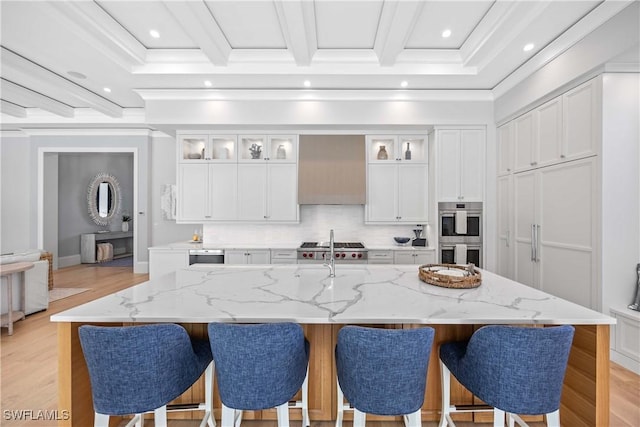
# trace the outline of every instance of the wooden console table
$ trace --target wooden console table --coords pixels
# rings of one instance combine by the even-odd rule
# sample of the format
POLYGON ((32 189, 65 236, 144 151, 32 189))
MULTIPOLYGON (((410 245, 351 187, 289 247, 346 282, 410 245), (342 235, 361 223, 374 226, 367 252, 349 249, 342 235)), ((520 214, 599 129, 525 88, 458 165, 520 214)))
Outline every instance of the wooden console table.
POLYGON ((125 247, 125 253, 116 253, 115 248, 113 259, 133 255, 133 231, 122 232, 110 231, 111 232, 99 233, 90 233, 81 235, 81 263, 97 263, 96 252, 97 243, 115 241, 124 241, 125 247))
POLYGON ((1 316, 0 325, 8 328, 8 335, 13 335, 13 323, 24 318, 26 285, 25 283, 24 272, 34 267, 34 264, 30 262, 19 262, 8 264, 0 265, 0 276, 2 277, 6 276, 7 280, 7 305, 8 313, 1 316), (15 273, 20 273, 23 275, 22 280, 22 294, 20 310, 13 311, 13 289, 12 278, 15 273))

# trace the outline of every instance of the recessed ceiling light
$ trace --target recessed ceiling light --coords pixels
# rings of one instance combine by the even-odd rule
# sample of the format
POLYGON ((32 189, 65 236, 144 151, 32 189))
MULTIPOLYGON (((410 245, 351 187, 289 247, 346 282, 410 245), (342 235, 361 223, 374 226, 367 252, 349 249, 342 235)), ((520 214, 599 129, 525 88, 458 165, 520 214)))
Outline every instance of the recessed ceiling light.
POLYGON ((408 86, 408 82, 406 81, 402 81, 400 84, 403 88, 408 86))
POLYGON ((532 50, 534 48, 534 44, 532 43, 528 43, 523 47, 523 51, 527 52, 532 50))
POLYGON ((160 37, 160 35, 158 31, 153 29, 149 31, 149 34, 152 36, 150 37, 156 38, 156 39, 160 37))
POLYGON ((210 87, 212 86, 212 82, 208 80, 206 80, 205 79, 204 84, 206 87, 210 87))
POLYGON ((86 79, 87 77, 87 76, 79 72, 73 71, 68 71, 67 74, 75 78, 82 79, 86 79))
POLYGON ((311 82, 309 80, 305 80, 303 83, 305 87, 309 87, 311 86, 311 82))
POLYGON ((107 93, 111 93, 111 89, 109 87, 105 87, 104 86, 103 91, 107 93))
POLYGON ((445 38, 446 38, 450 37, 452 32, 451 31, 450 29, 445 29, 442 33, 442 37, 445 38))

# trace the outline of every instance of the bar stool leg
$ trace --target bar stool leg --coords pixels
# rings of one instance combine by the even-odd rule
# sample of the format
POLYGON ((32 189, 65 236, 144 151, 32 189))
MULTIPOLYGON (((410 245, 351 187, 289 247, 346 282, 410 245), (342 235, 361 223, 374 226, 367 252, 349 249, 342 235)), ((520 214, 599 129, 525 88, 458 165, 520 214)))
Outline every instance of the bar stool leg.
POLYGON ((154 410, 154 427, 167 427, 167 410, 166 405, 161 407, 154 410))
POLYGON ((442 403, 441 419, 440 420, 439 427, 446 427, 448 424, 448 418, 450 415, 450 371, 442 361, 440 361, 441 377, 442 403))
POLYGON ((309 369, 307 365, 307 369, 304 381, 302 387, 302 426, 310 427, 310 422, 308 406, 308 385, 309 369))
POLYGON ((496 427, 504 427, 505 413, 504 411, 497 408, 494 408, 494 419, 493 426, 496 427))
POLYGON ((366 421, 366 415, 365 413, 358 410, 358 409, 354 408, 353 411, 354 411, 353 422, 353 427, 365 427, 366 421))
POLYGON ((556 410, 556 411, 546 414, 547 427, 560 427, 560 423, 559 410, 556 410))
POLYGON ((285 404, 280 405, 277 407, 277 411, 278 427, 289 427, 289 409, 288 402, 283 403, 285 404))
POLYGON ((406 415, 402 418, 404 418, 404 422, 406 427, 421 427, 421 409, 416 410, 418 411, 406 415))
POLYGON ((206 369, 205 372, 205 417, 207 420, 207 425, 210 427, 216 427, 215 417, 214 417, 212 400, 213 386, 214 386, 213 382, 214 362, 212 361, 206 369))
POLYGON ((335 427, 342 427, 343 418, 344 414, 344 396, 338 381, 336 381, 337 387, 337 414, 335 427))

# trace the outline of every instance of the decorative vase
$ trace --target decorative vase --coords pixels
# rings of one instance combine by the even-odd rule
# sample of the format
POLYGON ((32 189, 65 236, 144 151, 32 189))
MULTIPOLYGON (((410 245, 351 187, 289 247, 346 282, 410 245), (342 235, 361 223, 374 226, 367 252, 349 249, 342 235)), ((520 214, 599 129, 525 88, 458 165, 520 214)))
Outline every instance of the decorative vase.
POLYGON ((411 156, 412 154, 410 148, 410 144, 411 143, 407 142, 407 148, 405 152, 405 160, 411 160, 411 156))
POLYGON ((281 144, 277 149, 276 156, 277 159, 286 159, 286 151, 284 147, 285 146, 281 144))
POLYGON ((122 231, 124 232, 128 232, 129 230, 129 222, 127 221, 123 221, 122 224, 122 231))
POLYGON ((381 145, 378 152, 377 157, 378 160, 387 160, 388 158, 388 153, 387 153, 385 145, 381 145))

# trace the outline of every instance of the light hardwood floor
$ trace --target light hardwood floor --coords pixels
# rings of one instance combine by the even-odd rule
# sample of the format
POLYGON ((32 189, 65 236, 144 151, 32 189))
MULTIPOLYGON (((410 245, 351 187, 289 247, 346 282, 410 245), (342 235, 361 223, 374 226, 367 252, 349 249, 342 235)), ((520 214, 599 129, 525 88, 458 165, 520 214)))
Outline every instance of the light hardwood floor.
MULTIPOLYGON (((0 406, 2 410, 0 426, 52 427, 57 424, 53 421, 35 418, 45 415, 40 411, 56 411, 57 407, 57 354, 56 325, 48 321, 51 315, 77 305, 148 280, 147 274, 133 274, 131 268, 121 267, 99 267, 91 265, 81 265, 58 270, 54 274, 55 287, 86 288, 91 290, 51 303, 47 311, 33 314, 15 324, 13 336, 8 336, 6 328, 2 328, 0 343, 0 406), (10 419, 15 410, 27 417, 31 411, 31 419, 16 420, 10 419)), ((611 367, 611 399, 610 418, 612 427, 640 427, 640 377, 612 362, 611 367)), ((246 421, 247 427, 276 427, 276 421, 246 421)), ((198 425, 195 421, 170 421, 170 427, 189 427, 198 425)), ((401 423, 389 422, 370 423, 378 427, 400 427, 401 423)), ((333 427, 333 422, 312 422, 312 427, 333 427)), ((424 422, 425 427, 436 424, 424 422)), ((465 427, 469 424, 459 423, 459 427, 465 427)), ((57 414, 46 412, 48 416, 57 414)), ((291 422, 294 427, 299 423, 291 422)))

